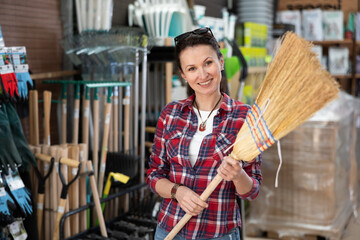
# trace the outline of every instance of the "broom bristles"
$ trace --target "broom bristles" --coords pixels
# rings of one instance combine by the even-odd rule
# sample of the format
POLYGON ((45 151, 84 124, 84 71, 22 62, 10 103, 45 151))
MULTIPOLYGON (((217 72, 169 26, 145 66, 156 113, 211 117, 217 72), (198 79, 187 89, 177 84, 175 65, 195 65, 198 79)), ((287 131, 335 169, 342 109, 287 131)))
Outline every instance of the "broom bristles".
POLYGON ((338 84, 327 71, 323 69, 316 55, 311 49, 313 45, 304 39, 298 37, 296 34, 288 32, 283 36, 281 46, 275 56, 269 67, 255 102, 248 114, 244 125, 240 130, 236 139, 231 156, 238 160, 250 161, 273 144, 278 140, 286 135, 304 122, 329 102, 337 97, 339 89, 338 84), (261 109, 264 108, 266 101, 270 101, 267 110, 261 115, 261 109), (255 124, 259 121, 258 125, 255 124))

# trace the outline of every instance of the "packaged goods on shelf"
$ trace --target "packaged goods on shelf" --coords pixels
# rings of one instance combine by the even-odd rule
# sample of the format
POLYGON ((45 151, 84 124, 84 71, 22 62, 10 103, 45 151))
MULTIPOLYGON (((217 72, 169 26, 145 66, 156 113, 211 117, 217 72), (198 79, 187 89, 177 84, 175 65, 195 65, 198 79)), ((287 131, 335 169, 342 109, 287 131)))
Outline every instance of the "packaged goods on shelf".
POLYGON ((277 18, 276 22, 279 23, 287 24, 291 24, 295 26, 295 33, 300 36, 302 36, 301 23, 301 14, 299 10, 286 10, 284 11, 279 11, 277 14, 277 18))
POLYGON ((343 25, 344 21, 343 12, 341 11, 324 11, 322 12, 323 28, 323 39, 326 40, 343 40, 344 38, 344 29, 343 25))
POLYGON ((247 47, 264 47, 266 46, 268 27, 266 26, 268 25, 251 22, 244 22, 244 23, 238 26, 236 36, 237 34, 237 39, 238 45, 244 46, 247 47))
POLYGON ((312 10, 303 10, 302 13, 302 18, 303 22, 302 23, 303 31, 302 33, 304 38, 310 41, 321 41, 323 40, 322 21, 322 13, 321 9, 314 9, 312 10))
POLYGON ((283 162, 279 176, 279 187, 275 189, 274 184, 276 170, 279 163, 278 153, 276 147, 271 147, 263 155, 263 162, 262 166, 263 182, 258 198, 250 203, 250 214, 247 227, 248 233, 252 230, 270 231, 278 233, 280 238, 286 236, 303 237, 307 235, 322 236, 331 239, 340 239, 348 220, 352 213, 353 201, 357 195, 357 181, 356 162, 354 156, 355 147, 354 128, 354 110, 353 98, 347 94, 341 93, 339 98, 320 111, 311 119, 281 140, 281 149, 283 162))
POLYGON ((240 47, 240 49, 249 67, 261 67, 266 66, 265 58, 267 57, 267 50, 266 48, 252 47, 240 47))
POLYGON ((360 41, 360 12, 358 12, 357 14, 356 12, 355 23, 355 31, 356 41, 360 41))
POLYGON ((329 65, 328 63, 329 72, 334 75, 344 75, 348 73, 349 65, 349 50, 348 48, 336 47, 330 47, 329 50, 329 65))

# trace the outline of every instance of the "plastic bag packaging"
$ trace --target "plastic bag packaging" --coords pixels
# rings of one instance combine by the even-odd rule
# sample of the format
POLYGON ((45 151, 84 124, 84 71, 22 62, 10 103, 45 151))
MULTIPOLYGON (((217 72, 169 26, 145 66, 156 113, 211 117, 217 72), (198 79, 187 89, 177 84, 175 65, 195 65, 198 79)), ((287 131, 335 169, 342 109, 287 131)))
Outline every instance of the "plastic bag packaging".
POLYGON ((284 236, 304 237, 305 234, 317 235, 334 239, 339 239, 345 228, 347 221, 353 212, 353 199, 357 194, 357 176, 355 156, 355 142, 354 131, 355 121, 354 115, 355 111, 352 97, 342 92, 339 98, 331 103, 321 110, 305 123, 286 136, 281 140, 283 163, 279 178, 279 186, 276 190, 273 185, 278 162, 277 147, 270 147, 263 155, 263 162, 261 170, 263 175, 263 181, 259 195, 250 205, 250 213, 247 231, 250 232, 256 230, 277 232, 280 238, 284 236))

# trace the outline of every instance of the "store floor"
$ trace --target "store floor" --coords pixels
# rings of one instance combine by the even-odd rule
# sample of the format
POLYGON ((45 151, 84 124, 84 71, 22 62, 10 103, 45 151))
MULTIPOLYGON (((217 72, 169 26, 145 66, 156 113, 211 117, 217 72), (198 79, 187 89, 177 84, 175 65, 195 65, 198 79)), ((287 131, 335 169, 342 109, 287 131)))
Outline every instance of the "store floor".
MULTIPOLYGON (((360 238, 360 215, 358 216, 358 220, 355 219, 354 215, 352 215, 350 220, 349 221, 342 237, 341 240, 359 240, 360 238)), ((274 239, 266 238, 262 238, 246 237, 245 240, 276 240, 274 239)), ((359 207, 357 209, 359 215, 360 213, 360 201, 358 204, 359 207)))
MULTIPOLYGON (((356 221, 354 216, 353 214, 344 232, 343 236, 341 240, 359 240, 360 238, 360 216, 358 216, 358 220, 356 221)), ((360 212, 360 208, 359 206, 357 210, 359 214, 360 212)))

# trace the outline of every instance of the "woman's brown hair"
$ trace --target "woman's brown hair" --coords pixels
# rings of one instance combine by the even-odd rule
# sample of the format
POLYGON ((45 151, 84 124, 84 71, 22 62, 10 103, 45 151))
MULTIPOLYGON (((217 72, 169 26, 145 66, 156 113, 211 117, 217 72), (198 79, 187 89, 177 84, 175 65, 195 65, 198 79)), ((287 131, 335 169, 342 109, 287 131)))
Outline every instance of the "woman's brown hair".
MULTIPOLYGON (((181 35, 177 37, 178 38, 185 35, 186 36, 182 38, 177 41, 176 42, 177 39, 175 38, 176 45, 175 46, 175 59, 178 70, 181 73, 182 71, 180 59, 180 56, 179 58, 181 52, 188 47, 191 47, 199 45, 208 45, 212 47, 216 53, 219 59, 220 60, 222 56, 219 45, 217 41, 214 37, 210 29, 208 27, 208 31, 204 32, 205 33, 197 34, 196 32, 197 30, 201 30, 203 29, 198 29, 181 35)), ((222 71, 222 77, 220 85, 220 91, 228 94, 227 81, 222 71)), ((194 94, 194 90, 187 84, 187 93, 189 96, 193 94, 194 94)), ((180 74, 179 74, 180 77, 182 75, 180 74)))

